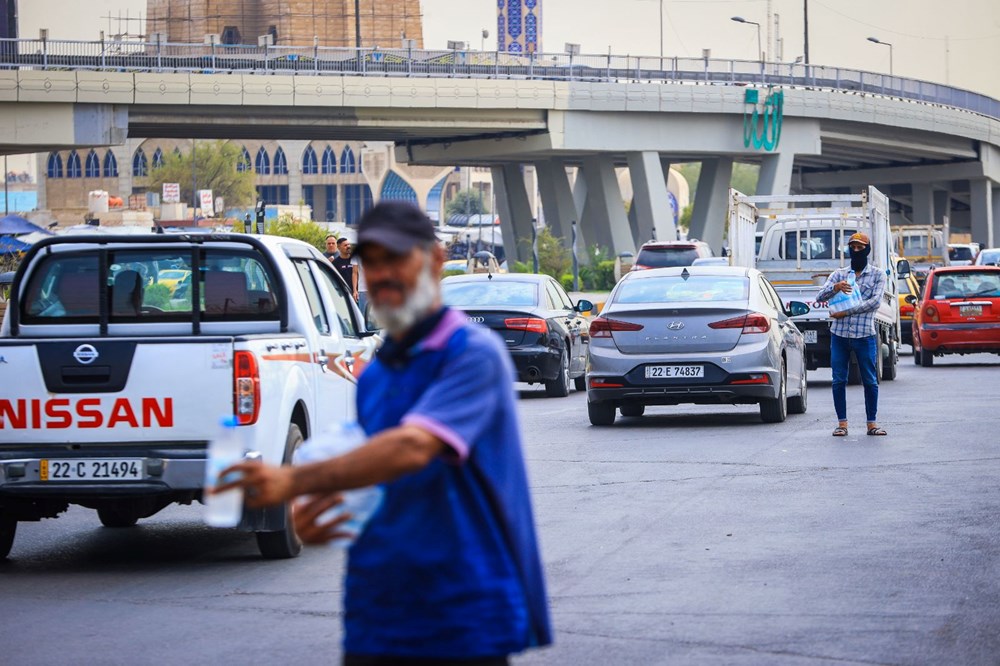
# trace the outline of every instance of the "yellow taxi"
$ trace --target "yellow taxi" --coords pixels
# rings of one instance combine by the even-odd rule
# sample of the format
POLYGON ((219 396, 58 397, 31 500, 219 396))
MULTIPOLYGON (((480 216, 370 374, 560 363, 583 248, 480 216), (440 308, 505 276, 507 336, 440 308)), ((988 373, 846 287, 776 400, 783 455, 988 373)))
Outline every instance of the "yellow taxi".
POLYGON ((191 270, 173 269, 166 269, 158 272, 157 277, 157 283, 167 286, 170 290, 171 294, 173 294, 180 282, 186 279, 191 274, 191 270))
MULTIPOLYGON (((914 314, 914 306, 906 301, 907 296, 912 295, 919 298, 920 290, 920 286, 914 273, 912 272, 905 278, 897 278, 898 288, 898 297, 900 316, 900 331, 901 335, 900 340, 901 344, 913 346, 913 336, 912 325, 914 314)), ((900 258, 897 258, 897 266, 900 258)))

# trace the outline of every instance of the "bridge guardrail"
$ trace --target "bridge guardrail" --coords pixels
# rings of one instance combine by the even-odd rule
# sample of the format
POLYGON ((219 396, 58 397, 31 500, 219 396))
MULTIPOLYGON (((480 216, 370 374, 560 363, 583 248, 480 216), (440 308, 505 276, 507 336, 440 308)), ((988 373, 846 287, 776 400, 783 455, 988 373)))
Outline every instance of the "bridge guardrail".
POLYGON ((867 93, 956 108, 1000 120, 1000 101, 992 97, 947 85, 878 73, 830 66, 719 59, 617 55, 519 54, 492 52, 417 49, 345 48, 311 46, 257 46, 104 40, 90 41, 24 39, 0 39, 0 69, 91 70, 157 72, 332 74, 350 76, 388 76, 478 78, 612 82, 686 83, 807 87, 867 93))

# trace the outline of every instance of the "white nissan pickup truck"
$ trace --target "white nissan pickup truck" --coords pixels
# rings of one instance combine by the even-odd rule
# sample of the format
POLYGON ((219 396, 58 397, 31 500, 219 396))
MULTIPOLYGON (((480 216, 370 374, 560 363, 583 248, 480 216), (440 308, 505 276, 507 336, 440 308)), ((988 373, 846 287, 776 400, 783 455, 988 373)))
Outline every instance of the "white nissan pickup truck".
MULTIPOLYGON (((237 234, 164 234, 143 236, 65 236, 42 240, 29 250, 15 276, 0 332, 0 559, 12 549, 17 522, 54 518, 73 504, 95 509, 105 527, 128 527, 173 503, 189 504, 201 498, 207 445, 224 417, 236 415, 246 448, 273 465, 289 461, 297 444, 327 424, 354 418, 356 376, 376 350, 377 338, 363 329, 363 320, 342 279, 316 248, 295 239, 237 234)), ((244 511, 240 529, 255 532, 261 554, 267 558, 295 557, 301 548, 284 508, 244 511)))

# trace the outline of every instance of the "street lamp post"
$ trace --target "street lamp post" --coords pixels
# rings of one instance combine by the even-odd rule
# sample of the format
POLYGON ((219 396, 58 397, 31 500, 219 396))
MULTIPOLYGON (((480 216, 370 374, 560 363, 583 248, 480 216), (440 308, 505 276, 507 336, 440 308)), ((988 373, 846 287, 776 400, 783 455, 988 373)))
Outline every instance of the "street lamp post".
POLYGON ((882 41, 875 37, 868 37, 867 39, 868 41, 876 44, 888 46, 889 48, 889 62, 890 76, 893 76, 893 45, 890 43, 882 41))
POLYGON ((756 26, 758 47, 758 58, 761 63, 763 63, 763 53, 761 45, 761 25, 757 22, 751 21, 739 16, 735 16, 730 19, 736 23, 749 24, 756 26))

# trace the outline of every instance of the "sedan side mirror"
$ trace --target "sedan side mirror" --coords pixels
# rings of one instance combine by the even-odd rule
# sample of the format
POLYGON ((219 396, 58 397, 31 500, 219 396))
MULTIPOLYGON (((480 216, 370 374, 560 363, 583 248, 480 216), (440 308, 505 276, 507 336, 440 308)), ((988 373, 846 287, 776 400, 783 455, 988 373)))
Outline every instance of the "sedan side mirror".
POLYGON ((575 312, 583 313, 592 312, 595 307, 591 301, 587 300, 579 300, 574 307, 575 312))
POLYGON ((911 272, 911 268, 909 262, 904 259, 899 260, 896 266, 897 270, 897 278, 904 279, 910 276, 911 272))
POLYGON ((809 313, 811 309, 808 305, 802 302, 794 301, 790 301, 788 305, 786 312, 789 317, 795 317, 802 316, 809 313))
POLYGON ((905 295, 904 301, 909 304, 914 306, 917 304, 917 300, 918 300, 916 295, 911 294, 906 296, 905 295))

